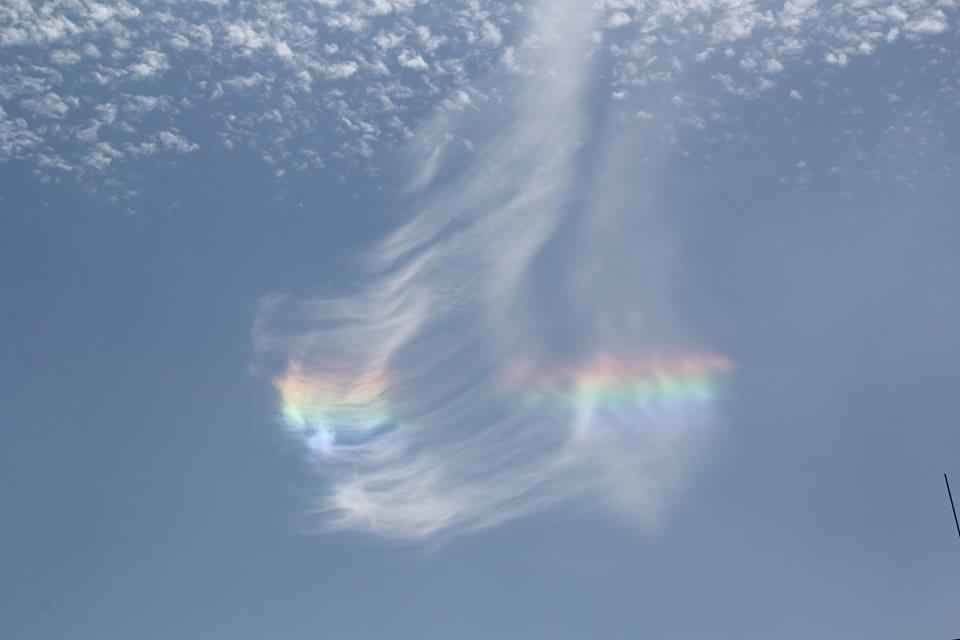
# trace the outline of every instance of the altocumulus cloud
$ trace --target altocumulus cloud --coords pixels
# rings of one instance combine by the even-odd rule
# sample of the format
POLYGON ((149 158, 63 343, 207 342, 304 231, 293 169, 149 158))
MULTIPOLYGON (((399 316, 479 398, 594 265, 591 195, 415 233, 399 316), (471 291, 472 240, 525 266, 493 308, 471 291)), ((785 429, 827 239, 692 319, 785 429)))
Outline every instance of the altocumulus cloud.
MULTIPOLYGON (((499 85, 484 82, 491 72, 538 73, 521 61, 537 58, 537 3, 494 0, 388 0, 156 1, 11 0, 0 4, 0 159, 25 163, 47 180, 72 175, 91 187, 106 184, 103 175, 155 154, 186 154, 208 144, 257 153, 276 174, 337 168, 345 171, 376 164, 381 151, 404 145, 435 111, 456 112, 464 103, 449 96, 467 96, 473 105, 506 100, 499 85), (184 145, 155 144, 165 134, 178 136, 184 145)), ((702 127, 705 119, 722 120, 718 105, 706 105, 702 94, 711 87, 739 97, 792 90, 791 69, 844 66, 894 44, 929 47, 925 58, 949 77, 953 59, 941 54, 957 11, 954 0, 869 0, 822 5, 815 0, 788 0, 779 5, 723 0, 602 0, 588 3, 598 16, 590 20, 591 46, 611 64, 597 92, 615 95, 624 110, 648 115, 651 88, 660 87, 673 102, 671 126, 702 127), (692 93, 683 80, 693 73, 709 79, 692 93)))

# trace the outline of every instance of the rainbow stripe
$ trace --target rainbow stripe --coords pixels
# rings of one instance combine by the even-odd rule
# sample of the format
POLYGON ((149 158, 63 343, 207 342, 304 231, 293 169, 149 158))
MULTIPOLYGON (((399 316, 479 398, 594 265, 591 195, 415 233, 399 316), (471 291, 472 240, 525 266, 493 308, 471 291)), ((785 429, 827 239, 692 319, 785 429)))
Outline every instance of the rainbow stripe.
POLYGON ((731 369, 733 365, 729 359, 719 355, 684 354, 654 356, 626 359, 605 355, 597 356, 574 367, 559 367, 540 369, 524 363, 510 369, 505 378, 506 386, 521 390, 528 403, 571 408, 587 405, 604 408, 641 408, 656 409, 696 405, 708 402, 713 398, 717 374, 731 369))
MULTIPOLYGON (((708 405, 714 396, 717 375, 734 367, 729 359, 717 355, 683 354, 624 359, 606 355, 597 356, 573 367, 538 367, 526 361, 507 368, 500 390, 507 401, 519 400, 527 405, 581 413, 587 408, 592 418, 617 418, 598 422, 641 424, 631 418, 631 409, 657 419, 641 423, 658 428, 674 429, 689 412, 708 405)), ((398 423, 389 410, 386 371, 380 370, 358 374, 331 369, 322 374, 306 372, 302 363, 292 362, 283 375, 274 379, 274 385, 280 395, 284 422, 291 431, 303 440, 310 450, 322 454, 331 454, 338 450, 360 447, 396 429, 398 423)))
POLYGON ((350 376, 346 372, 306 373, 302 363, 292 361, 283 375, 274 379, 274 386, 280 396, 283 419, 288 428, 303 439, 310 449, 322 453, 331 453, 335 447, 359 446, 396 428, 388 410, 386 398, 386 375, 381 370, 350 376))

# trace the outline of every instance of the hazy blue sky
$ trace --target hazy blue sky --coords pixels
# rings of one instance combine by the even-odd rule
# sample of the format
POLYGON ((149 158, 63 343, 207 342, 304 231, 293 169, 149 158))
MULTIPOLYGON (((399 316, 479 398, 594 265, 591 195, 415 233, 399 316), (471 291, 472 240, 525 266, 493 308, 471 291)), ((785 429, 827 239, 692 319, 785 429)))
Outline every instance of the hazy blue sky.
POLYGON ((953 1, 787 3, 363 0, 0 2, 0 414, 0 637, 7 639, 269 639, 938 638, 960 637, 960 547, 941 480, 945 471, 960 479, 957 363, 960 359, 960 223, 957 10, 953 1), (652 400, 641 392, 650 376, 674 384, 652 400), (596 385, 598 361, 618 373, 596 385))

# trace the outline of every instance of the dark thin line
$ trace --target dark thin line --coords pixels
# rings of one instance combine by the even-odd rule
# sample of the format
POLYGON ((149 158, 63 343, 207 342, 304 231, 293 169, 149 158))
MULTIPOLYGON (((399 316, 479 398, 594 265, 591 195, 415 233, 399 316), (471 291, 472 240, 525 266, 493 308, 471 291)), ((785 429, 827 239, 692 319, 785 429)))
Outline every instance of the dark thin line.
POLYGON ((960 521, 958 518, 956 509, 953 498, 947 474, 944 474, 944 477, 952 510, 955 522, 957 528, 958 536, 960 536, 960 521))

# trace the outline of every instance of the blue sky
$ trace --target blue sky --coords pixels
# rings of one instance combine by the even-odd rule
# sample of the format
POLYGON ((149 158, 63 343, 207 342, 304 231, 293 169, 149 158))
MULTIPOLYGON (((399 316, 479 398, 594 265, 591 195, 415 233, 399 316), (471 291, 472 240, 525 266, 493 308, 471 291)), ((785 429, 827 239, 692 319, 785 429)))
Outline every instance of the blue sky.
POLYGON ((78 638, 661 638, 956 637, 960 550, 942 483, 943 471, 960 478, 960 442, 954 397, 960 348, 960 219, 955 215, 957 146, 956 7, 949 1, 836 3, 418 2, 414 0, 223 2, 6 2, 0 9, 0 278, 5 295, 0 360, 0 636, 13 639, 78 638), (708 389, 708 394, 624 398, 592 385, 597 363, 708 389), (701 369, 692 382, 679 362, 726 358, 731 370, 701 369), (521 364, 530 388, 503 387, 521 364), (283 403, 303 405, 302 423, 282 414, 283 403), (291 396, 295 368, 305 396, 291 396))

